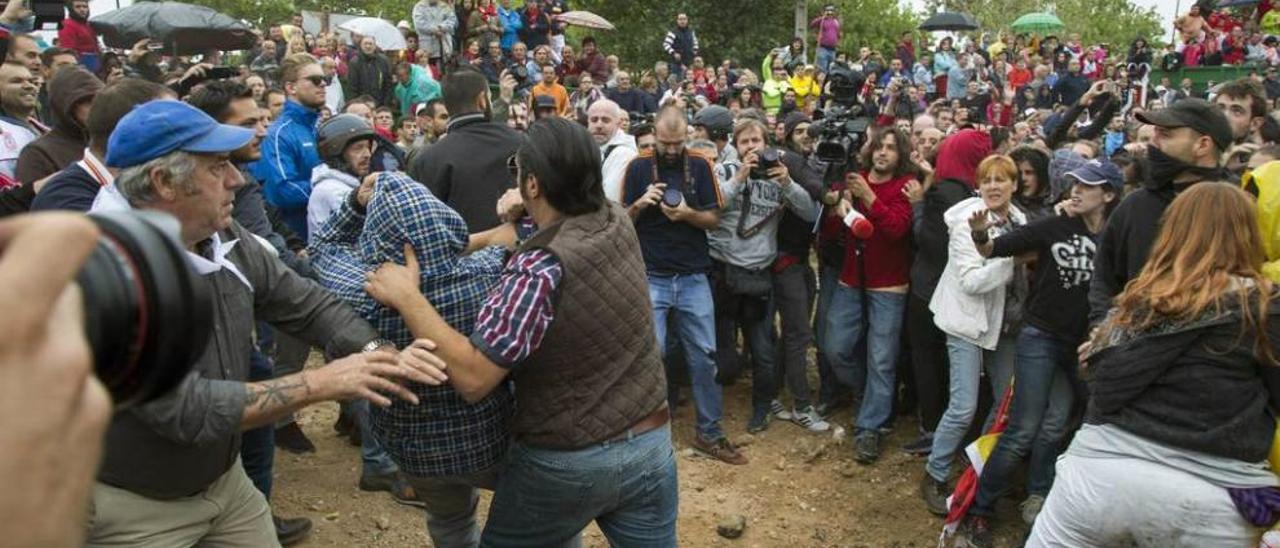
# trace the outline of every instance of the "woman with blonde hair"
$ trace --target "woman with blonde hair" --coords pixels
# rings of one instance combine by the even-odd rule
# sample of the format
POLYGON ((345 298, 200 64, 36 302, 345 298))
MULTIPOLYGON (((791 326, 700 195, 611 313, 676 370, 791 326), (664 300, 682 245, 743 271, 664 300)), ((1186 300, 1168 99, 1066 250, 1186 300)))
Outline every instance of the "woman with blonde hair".
POLYGON ((939 515, 947 514, 946 495, 950 492, 945 487, 956 454, 977 413, 980 385, 985 372, 994 394, 1003 394, 1014 368, 1015 342, 1027 289, 1026 276, 1016 274, 1017 265, 1013 257, 986 258, 975 248, 970 220, 977 216, 991 225, 983 231, 986 237, 994 239, 1026 223, 1026 216, 1013 202, 1018 172, 1017 164, 1007 155, 991 155, 980 161, 976 170, 977 195, 958 202, 942 215, 948 230, 947 261, 929 304, 934 323, 945 335, 949 365, 949 394, 947 406, 934 432, 931 450, 920 485, 921 494, 930 512, 939 515))
POLYGON ((1205 182, 1181 192, 1164 213, 1158 238, 1143 269, 1114 300, 1114 307, 1081 353, 1091 395, 1085 422, 1058 463, 1056 480, 1026 546, 1257 546, 1261 531, 1275 523, 1280 515, 1280 481, 1266 463, 1276 428, 1273 410, 1280 395, 1280 375, 1273 341, 1279 340, 1275 285, 1260 272, 1264 257, 1253 200, 1236 185, 1205 182))

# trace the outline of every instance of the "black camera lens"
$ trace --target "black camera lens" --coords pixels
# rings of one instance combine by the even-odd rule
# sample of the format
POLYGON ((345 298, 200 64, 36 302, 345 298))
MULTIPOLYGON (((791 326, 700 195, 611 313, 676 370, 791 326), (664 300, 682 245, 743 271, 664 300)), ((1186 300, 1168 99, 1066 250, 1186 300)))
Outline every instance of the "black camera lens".
POLYGON ((117 409, 149 401, 168 392, 181 382, 205 348, 211 330, 212 304, 207 283, 196 274, 177 239, 179 227, 175 219, 162 213, 133 211, 91 214, 90 218, 99 226, 102 236, 76 278, 83 295, 86 334, 93 353, 95 373, 111 394, 117 409))
POLYGON ((662 200, 665 205, 672 208, 678 207, 683 200, 683 194, 679 189, 673 188, 666 188, 663 194, 662 200))

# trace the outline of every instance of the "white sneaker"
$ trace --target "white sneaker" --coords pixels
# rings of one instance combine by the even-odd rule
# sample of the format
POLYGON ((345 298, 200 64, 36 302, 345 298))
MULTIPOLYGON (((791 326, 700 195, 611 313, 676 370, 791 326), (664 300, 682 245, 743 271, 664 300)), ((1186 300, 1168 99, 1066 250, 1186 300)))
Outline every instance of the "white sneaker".
POLYGON ((1029 495, 1020 505, 1021 516, 1024 522, 1028 525, 1033 525, 1042 508, 1045 501, 1045 497, 1040 495, 1029 495))
POLYGON ((790 421, 794 419, 792 412, 787 410, 779 400, 775 399, 770 403, 770 411, 776 419, 784 421, 790 421))
POLYGON ((820 416, 811 405, 799 410, 793 410, 791 414, 792 421, 812 432, 825 432, 830 430, 831 425, 820 416))

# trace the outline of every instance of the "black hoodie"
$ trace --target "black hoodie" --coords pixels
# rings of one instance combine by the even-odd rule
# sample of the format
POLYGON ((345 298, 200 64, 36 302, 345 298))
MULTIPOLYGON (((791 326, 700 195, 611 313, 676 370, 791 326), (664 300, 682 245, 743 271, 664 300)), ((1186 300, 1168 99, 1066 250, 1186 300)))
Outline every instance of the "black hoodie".
MULTIPOLYGON (((1100 237, 1094 261, 1094 273, 1089 292, 1090 325, 1096 325, 1104 319, 1111 306, 1112 299, 1141 271, 1158 234, 1159 222, 1165 210, 1179 192, 1191 185, 1185 184, 1176 186, 1170 181, 1149 181, 1141 188, 1126 196, 1110 216, 1100 237)), ((1202 177, 1200 181, 1229 180, 1229 175, 1224 169, 1215 175, 1202 177)))

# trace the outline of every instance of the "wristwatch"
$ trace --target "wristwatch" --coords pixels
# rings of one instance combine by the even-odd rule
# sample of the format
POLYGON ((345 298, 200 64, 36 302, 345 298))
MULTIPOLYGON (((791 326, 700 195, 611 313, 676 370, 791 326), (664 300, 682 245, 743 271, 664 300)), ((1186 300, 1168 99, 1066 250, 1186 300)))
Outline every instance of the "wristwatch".
POLYGON ((394 349, 396 348, 394 343, 384 338, 379 337, 370 341, 363 346, 361 350, 362 353, 367 353, 375 351, 385 346, 389 346, 394 349))

